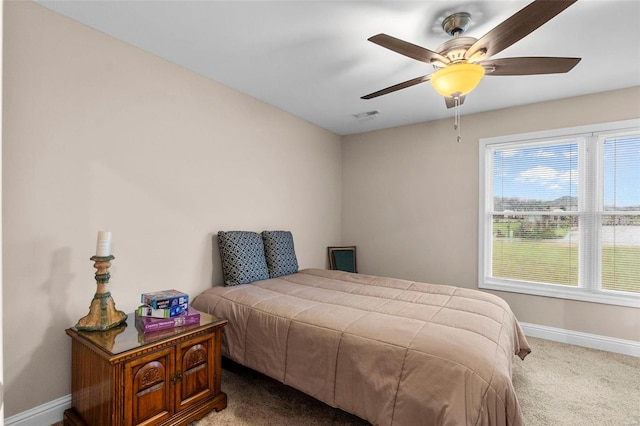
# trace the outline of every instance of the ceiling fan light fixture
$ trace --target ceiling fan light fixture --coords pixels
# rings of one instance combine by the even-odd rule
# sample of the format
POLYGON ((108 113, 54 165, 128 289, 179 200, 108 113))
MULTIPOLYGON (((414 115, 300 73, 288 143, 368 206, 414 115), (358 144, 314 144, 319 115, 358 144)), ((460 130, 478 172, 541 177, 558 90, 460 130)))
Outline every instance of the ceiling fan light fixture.
POLYGON ((441 95, 445 97, 454 97, 468 94, 476 87, 484 76, 485 72, 484 68, 477 64, 464 62, 449 65, 439 70, 431 75, 430 81, 434 89, 441 95))

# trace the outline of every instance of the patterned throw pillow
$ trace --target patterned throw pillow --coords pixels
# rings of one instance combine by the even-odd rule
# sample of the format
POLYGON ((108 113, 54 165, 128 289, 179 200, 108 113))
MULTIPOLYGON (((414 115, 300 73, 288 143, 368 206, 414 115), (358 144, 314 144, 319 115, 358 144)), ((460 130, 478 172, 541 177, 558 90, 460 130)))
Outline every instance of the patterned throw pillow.
POLYGON ((295 252, 292 233, 288 231, 262 231, 262 238, 264 245, 265 255, 270 278, 273 278, 298 272, 298 264, 295 252))
POLYGON ((220 231, 218 234, 218 243, 221 256, 225 285, 230 286, 241 284, 245 284, 259 280, 268 279, 269 277, 261 235, 255 232, 243 231, 220 231))

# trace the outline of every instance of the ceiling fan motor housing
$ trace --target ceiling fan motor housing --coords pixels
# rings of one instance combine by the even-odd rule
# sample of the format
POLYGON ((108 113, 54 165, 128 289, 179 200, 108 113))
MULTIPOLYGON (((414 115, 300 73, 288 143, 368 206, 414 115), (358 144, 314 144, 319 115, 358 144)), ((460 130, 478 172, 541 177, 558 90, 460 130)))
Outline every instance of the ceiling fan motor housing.
MULTIPOLYGON (((436 50, 439 54, 447 58, 452 63, 460 62, 465 60, 464 56, 469 47, 470 47, 478 40, 472 37, 456 37, 458 38, 451 39, 439 46, 436 50)), ((441 68, 448 65, 437 60, 432 63, 437 68, 441 68)))
POLYGON ((445 18, 442 23, 442 27, 444 31, 448 34, 452 36, 460 35, 466 31, 470 23, 471 19, 471 15, 466 12, 457 12, 445 18))

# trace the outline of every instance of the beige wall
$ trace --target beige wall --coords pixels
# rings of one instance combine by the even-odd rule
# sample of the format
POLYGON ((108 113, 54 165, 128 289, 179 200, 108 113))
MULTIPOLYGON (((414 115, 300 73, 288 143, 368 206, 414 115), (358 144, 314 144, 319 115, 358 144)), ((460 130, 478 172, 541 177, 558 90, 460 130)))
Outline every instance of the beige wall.
POLYGON ((293 231, 300 267, 326 267, 326 246, 340 243, 341 215, 341 137, 70 20, 30 2, 5 2, 4 29, 4 200, 4 325, 5 413, 8 417, 70 393, 70 340, 63 331, 85 315, 96 287, 91 257, 95 252, 97 230, 112 230, 114 259, 110 288, 118 308, 130 313, 139 303, 140 292, 177 287, 193 296, 222 278, 217 248, 212 251, 212 235, 219 230, 242 230, 287 229, 293 231))
MULTIPOLYGON (((474 288, 478 286, 478 139, 482 138, 629 119, 640 117, 640 86, 635 88, 467 116, 462 117, 462 143, 457 143, 452 120, 443 120, 343 137, 343 243, 358 245, 358 272, 474 288)), ((520 321, 625 339, 640 341, 640 309, 501 292, 497 293, 509 302, 520 321)))

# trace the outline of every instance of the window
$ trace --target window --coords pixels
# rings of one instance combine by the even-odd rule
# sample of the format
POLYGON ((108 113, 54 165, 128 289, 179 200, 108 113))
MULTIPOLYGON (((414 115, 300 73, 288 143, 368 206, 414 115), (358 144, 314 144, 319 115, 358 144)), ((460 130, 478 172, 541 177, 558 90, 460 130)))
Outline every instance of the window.
POLYGON ((480 288, 517 292, 631 306, 640 306, 640 119, 621 122, 480 140, 479 272, 480 288))

